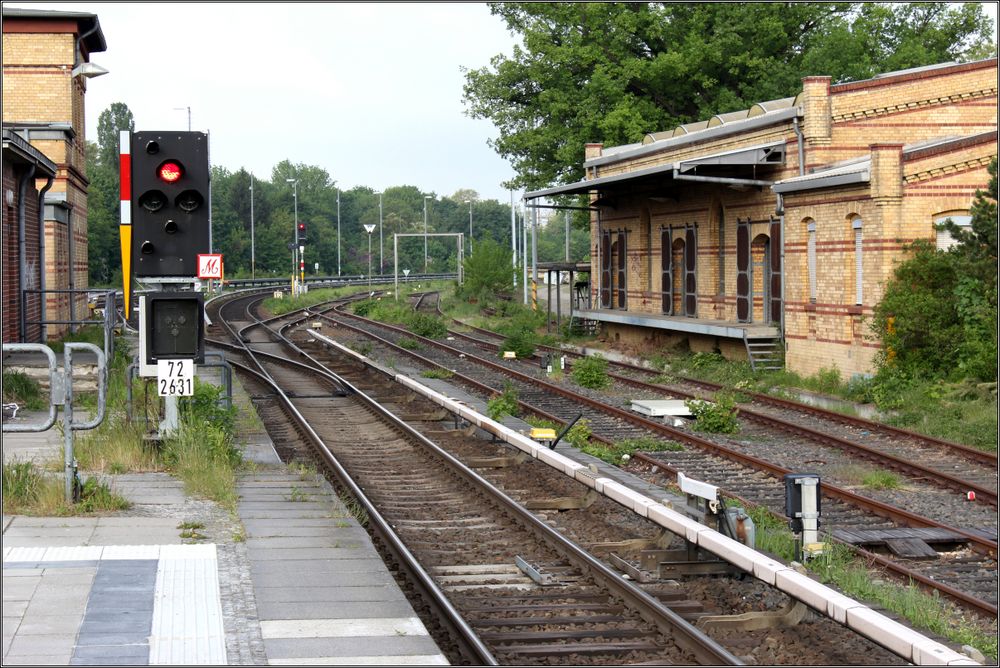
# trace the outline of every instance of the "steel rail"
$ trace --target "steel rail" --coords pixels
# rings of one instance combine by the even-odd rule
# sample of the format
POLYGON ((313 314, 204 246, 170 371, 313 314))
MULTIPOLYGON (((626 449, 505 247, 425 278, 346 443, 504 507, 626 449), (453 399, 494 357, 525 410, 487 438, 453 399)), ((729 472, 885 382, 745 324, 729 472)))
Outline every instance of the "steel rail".
MULTIPOLYGON (((888 434, 915 440, 945 448, 975 462, 996 466, 998 462, 998 455, 957 443, 860 417, 848 415, 820 407, 757 392, 741 390, 742 393, 761 403, 774 405, 781 408, 816 414, 825 419, 860 428, 884 432, 888 434)), ((679 381, 702 386, 713 392, 725 389, 724 385, 678 375, 679 381)), ((654 374, 651 369, 627 362, 609 360, 609 364, 647 374, 654 374)), ((583 353, 540 344, 538 348, 576 357, 587 357, 583 353)), ((466 324, 453 318, 453 322, 473 330, 495 337, 500 336, 495 332, 466 324)), ((462 331, 451 334, 463 335, 462 331)), ((995 506, 996 492, 993 492, 995 506)))
MULTIPOLYGON (((680 441, 689 443, 770 474, 779 478, 793 471, 754 456, 737 451, 709 440, 665 425, 574 392, 563 387, 520 372, 498 363, 457 349, 435 340, 424 337, 417 337, 423 342, 456 355, 460 354, 494 370, 541 387, 549 391, 625 421, 680 441)), ((830 484, 824 484, 821 489, 825 495, 841 500, 898 523, 910 526, 944 528, 961 535, 980 550, 992 556, 996 556, 997 542, 988 540, 974 533, 944 524, 873 499, 862 496, 830 484)), ((340 313, 345 317, 373 323, 411 337, 419 336, 397 326, 374 321, 349 313, 340 313)))
MULTIPOLYGON (((977 612, 996 617, 998 613, 997 606, 939 581, 926 576, 896 561, 869 551, 861 547, 829 535, 828 539, 846 547, 861 558, 877 564, 905 580, 912 580, 926 589, 937 592, 977 612)), ((646 453, 634 452, 632 458, 676 475, 679 471, 676 467, 657 459, 646 453)), ((727 495, 745 504, 760 505, 738 495, 726 491, 727 495)), ((761 506, 774 519, 784 522, 788 519, 765 507, 761 506)))
MULTIPOLYGON (((997 616, 997 606, 926 576, 886 557, 872 553, 859 547, 832 537, 834 541, 846 546, 860 557, 876 563, 904 579, 910 579, 931 590, 936 591, 978 612, 993 616, 997 616)), ((439 364, 413 351, 397 346, 388 340, 346 323, 339 323, 368 336, 430 366, 444 368, 439 364)), ((890 510, 898 510, 893 507, 864 497, 857 497, 851 493, 834 487, 834 493, 828 495, 851 505, 857 505, 852 497, 859 498, 890 510)), ((522 401, 517 400, 520 407, 545 419, 565 425, 565 420, 522 401)), ((453 371, 454 377, 488 394, 497 390, 466 375, 453 371)), ((654 459, 643 453, 637 452, 632 456, 675 474, 677 469, 661 461, 654 459)), ((938 526, 958 532, 969 538, 980 538, 974 534, 970 535, 945 525, 899 510, 905 515, 927 523, 920 526, 938 526)), ((773 471, 764 468, 765 472, 781 475, 792 471, 773 466, 773 471)), ((724 490, 727 495, 747 503, 749 502, 738 495, 724 490)), ((591 439, 610 444, 611 442, 597 435, 592 435, 591 439)), ((995 543, 986 542, 988 550, 991 543, 994 547, 988 553, 995 556, 995 543)), ((823 492, 833 486, 824 483, 823 492)), ((898 522, 896 518, 875 513, 898 522)), ((324 314, 319 314, 321 318, 329 319, 324 314)), ((605 405, 597 403, 598 407, 603 409, 605 405)), ((505 373, 508 367, 500 367, 505 373)), ((768 510, 775 517, 782 518, 768 510)), ((652 423, 658 427, 663 425, 652 423)))
MULTIPOLYGON (((337 376, 338 383, 350 388, 352 397, 364 403, 448 464, 478 489, 487 491, 492 499, 531 528, 583 570, 599 581, 618 598, 628 602, 645 619, 708 665, 744 665, 739 659, 651 595, 621 577, 594 557, 567 539, 451 455, 435 444, 347 380, 328 371, 320 375, 326 378, 328 374, 337 376)), ((380 536, 384 530, 399 542, 398 547, 408 558, 412 555, 370 501, 288 397, 274 381, 268 378, 267 384, 274 387, 286 410, 300 426, 301 430, 341 481, 363 504, 370 516, 378 522, 380 536)), ((302 371, 321 374, 319 370, 270 353, 262 353, 280 363, 299 366, 302 371)), ((495 665, 496 661, 467 624, 462 620, 475 642, 488 658, 479 662, 495 665)), ((428 586, 441 591, 421 567, 421 586, 428 586)), ((238 368, 245 369, 262 378, 260 374, 236 362, 238 368)), ((240 350, 244 354, 255 356, 260 351, 240 350)))
MULTIPOLYGON (((996 490, 976 482, 966 480, 947 473, 918 464, 869 446, 769 415, 741 406, 740 413, 766 426, 806 437, 819 443, 857 454, 865 458, 910 475, 932 481, 943 487, 964 493, 971 491, 975 493, 975 501, 998 507, 998 494, 996 490)), ((671 394, 682 398, 704 400, 702 396, 613 373, 608 373, 609 377, 622 384, 651 391, 667 391, 671 394)), ((485 342, 460 332, 450 332, 473 343, 481 344, 485 342)), ((624 365, 648 373, 646 369, 632 365, 624 365)), ((790 402, 795 409, 799 410, 800 405, 790 402)), ((872 423, 874 429, 878 428, 878 423, 872 423)), ((623 363, 612 362, 619 366, 623 363)))

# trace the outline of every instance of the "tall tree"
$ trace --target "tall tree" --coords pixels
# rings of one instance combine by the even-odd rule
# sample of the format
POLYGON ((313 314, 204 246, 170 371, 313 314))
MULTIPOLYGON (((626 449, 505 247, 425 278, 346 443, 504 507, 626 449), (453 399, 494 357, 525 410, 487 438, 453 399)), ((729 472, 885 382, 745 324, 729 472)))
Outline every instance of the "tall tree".
POLYGON ((118 230, 120 220, 119 175, 119 133, 123 130, 134 131, 134 119, 126 103, 116 102, 100 114, 98 121, 98 143, 87 142, 87 172, 90 183, 88 190, 88 263, 90 284, 103 286, 120 285, 121 259, 118 230))
POLYGON ((984 16, 980 3, 784 3, 491 3, 491 12, 504 20, 509 30, 523 38, 511 57, 497 55, 488 67, 465 72, 464 98, 469 116, 492 119, 501 134, 490 144, 515 167, 516 175, 508 186, 533 188, 582 178, 583 146, 587 141, 616 145, 640 141, 646 133, 670 129, 676 125, 751 106, 755 102, 797 94, 802 75, 830 74, 836 81, 868 77, 883 71, 942 62, 980 52, 990 38, 991 21, 984 16))
POLYGON ((116 102, 100 113, 98 121, 98 134, 99 160, 102 165, 117 170, 120 150, 119 149, 120 132, 124 130, 134 131, 135 125, 133 114, 127 105, 121 102, 116 102))

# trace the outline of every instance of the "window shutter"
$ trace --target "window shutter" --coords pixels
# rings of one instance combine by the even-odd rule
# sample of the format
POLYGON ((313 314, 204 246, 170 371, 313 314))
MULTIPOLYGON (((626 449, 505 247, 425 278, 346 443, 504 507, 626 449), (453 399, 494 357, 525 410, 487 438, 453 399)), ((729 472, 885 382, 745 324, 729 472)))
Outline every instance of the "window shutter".
POLYGON ((664 314, 673 315, 673 278, 672 255, 672 236, 670 228, 661 229, 661 282, 662 310, 664 314))
POLYGON ((749 218, 745 221, 737 217, 737 237, 736 241, 737 259, 737 322, 749 322, 750 311, 749 306, 750 280, 749 275, 750 249, 749 228, 750 222, 749 218))
POLYGON ((626 245, 627 236, 625 231, 619 231, 617 240, 618 252, 617 275, 618 307, 627 310, 627 243, 626 245))
POLYGON ((692 224, 686 226, 685 249, 685 315, 689 317, 696 317, 697 301, 696 286, 696 270, 697 242, 696 227, 692 224))
POLYGON ((610 231, 604 230, 601 235, 601 280, 600 299, 602 307, 607 308, 611 306, 611 252, 610 231))
POLYGON ((770 289, 769 293, 770 299, 770 322, 781 325, 783 313, 782 274, 783 267, 781 254, 782 238, 782 229, 781 220, 772 218, 770 224, 770 289))

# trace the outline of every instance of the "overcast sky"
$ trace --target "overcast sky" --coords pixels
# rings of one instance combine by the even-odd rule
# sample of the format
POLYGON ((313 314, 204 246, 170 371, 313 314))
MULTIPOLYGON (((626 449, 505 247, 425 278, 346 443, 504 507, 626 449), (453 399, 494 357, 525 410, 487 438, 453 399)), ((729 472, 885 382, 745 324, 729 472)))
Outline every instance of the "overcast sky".
MULTIPOLYGON (((211 162, 236 172, 241 166, 267 179, 274 165, 283 160, 323 167, 339 187, 369 186, 375 189, 408 184, 444 197, 461 188, 473 188, 483 197, 508 202, 509 194, 500 184, 514 175, 512 169, 486 143, 498 134, 491 122, 467 118, 462 100, 463 68, 485 67, 496 53, 510 55, 516 39, 484 4, 200 3, 11 2, 9 6, 97 13, 109 48, 91 59, 111 73, 89 81, 86 105, 88 139, 95 140, 98 115, 113 102, 125 102, 133 112, 137 130, 187 129, 189 106, 192 129, 211 132, 211 162)), ((985 3, 987 13, 996 21, 996 4, 985 3)))
POLYGON ((280 160, 323 167, 341 188, 409 185, 446 197, 461 188, 473 188, 483 197, 509 201, 509 193, 500 184, 513 176, 513 170, 486 143, 498 134, 491 122, 472 119, 463 114, 461 67, 483 68, 496 53, 511 54, 515 39, 484 4, 169 3, 13 2, 9 6, 97 13, 107 44, 107 52, 93 54, 91 59, 110 73, 88 81, 86 137, 95 141, 98 115, 113 102, 125 102, 134 114, 137 130, 187 129, 187 106, 191 109, 191 129, 211 132, 211 163, 234 171, 243 167, 266 179, 280 160))

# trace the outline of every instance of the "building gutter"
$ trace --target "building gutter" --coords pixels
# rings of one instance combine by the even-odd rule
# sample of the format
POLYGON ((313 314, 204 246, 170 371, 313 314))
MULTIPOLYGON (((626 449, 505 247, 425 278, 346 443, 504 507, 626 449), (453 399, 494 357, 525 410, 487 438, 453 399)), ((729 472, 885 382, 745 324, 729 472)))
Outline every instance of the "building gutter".
POLYGON ((30 164, 26 172, 21 175, 18 185, 18 203, 17 212, 18 234, 19 298, 19 341, 26 344, 26 303, 24 290, 27 280, 26 253, 25 199, 28 185, 33 179, 36 169, 35 164, 30 164))
POLYGON ((674 179, 691 181, 740 185, 763 187, 768 187, 773 186, 773 181, 760 180, 756 179, 745 179, 729 177, 719 177, 681 174, 676 166, 672 175, 674 179))
POLYGON ((46 184, 39 193, 38 198, 38 206, 39 218, 38 222, 39 236, 39 256, 40 260, 39 279, 39 284, 41 303, 41 343, 47 341, 47 325, 43 322, 47 319, 46 306, 46 277, 45 214, 44 197, 54 182, 54 176, 48 176, 46 184))
POLYGON ((766 113, 762 115, 740 121, 735 121, 675 138, 659 141, 630 150, 592 159, 583 163, 585 168, 614 163, 670 149, 711 139, 716 139, 775 124, 797 118, 803 114, 799 107, 791 107, 766 113))

